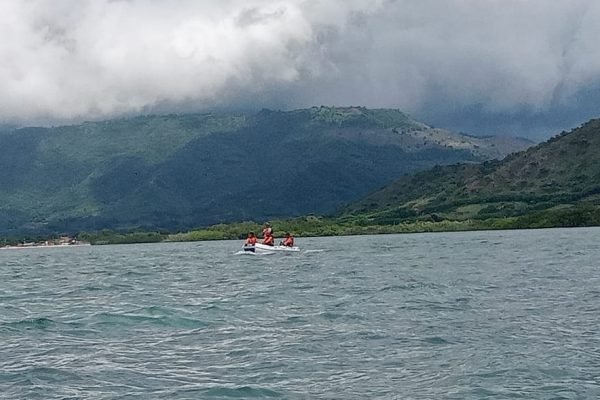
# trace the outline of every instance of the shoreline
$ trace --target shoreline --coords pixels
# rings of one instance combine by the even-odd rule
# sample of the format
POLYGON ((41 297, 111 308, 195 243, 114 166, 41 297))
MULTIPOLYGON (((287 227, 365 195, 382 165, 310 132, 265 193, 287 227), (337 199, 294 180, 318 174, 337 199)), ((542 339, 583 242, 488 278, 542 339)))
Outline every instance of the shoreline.
MULTIPOLYGON (((528 230, 574 228, 598 227, 600 224, 534 224, 528 225, 516 224, 513 218, 485 222, 475 220, 465 221, 425 222, 408 224, 388 225, 371 225, 365 226, 334 224, 325 224, 321 226, 301 227, 290 227, 284 230, 292 232, 297 239, 312 237, 318 237, 372 235, 438 233, 492 231, 515 230, 528 230)), ((91 235, 87 239, 93 245, 130 244, 141 243, 169 243, 198 242, 224 240, 244 240, 248 231, 256 231, 256 229, 243 229, 239 225, 234 224, 222 226, 171 234, 153 235, 150 241, 148 236, 139 233, 125 234, 104 235, 100 236, 91 235)))
MULTIPOLYGON (((440 223, 432 223, 433 226, 428 226, 424 229, 380 229, 385 226, 368 226, 374 230, 368 229, 332 233, 295 235, 295 239, 322 237, 370 236, 404 234, 443 233, 476 232, 495 231, 519 231, 549 229, 595 228, 600 227, 600 225, 581 225, 571 226, 567 225, 547 226, 513 227, 467 226, 453 227, 449 229, 445 229, 439 226, 435 226, 440 223)), ((195 238, 188 238, 187 236, 199 232, 206 233, 212 230, 206 229, 166 235, 160 240, 128 240, 127 235, 120 235, 119 240, 103 240, 87 243, 59 245, 12 246, 8 246, 0 247, 0 250, 17 250, 46 248, 61 248, 132 244, 169 243, 204 242, 227 240, 242 240, 246 239, 240 235, 233 237, 229 235, 216 235, 211 237, 195 238)))
MULTIPOLYGON (((383 223, 377 220, 376 216, 364 215, 352 215, 341 217, 330 217, 308 216, 291 219, 271 220, 271 224, 275 227, 275 236, 279 237, 285 232, 291 232, 296 238, 364 235, 478 231, 589 227, 600 226, 600 206, 585 205, 566 208, 545 210, 519 216, 501 216, 483 219, 467 219, 457 220, 447 219, 434 221, 430 218, 410 221, 390 221, 391 223, 383 223)), ((81 245, 102 245, 148 243, 189 242, 196 242, 218 240, 244 240, 250 231, 260 232, 262 224, 252 221, 220 224, 174 233, 166 231, 120 231, 78 232, 76 236, 81 240, 70 244, 46 244, 40 241, 20 244, 0 248, 4 249, 43 248, 54 247, 58 248, 81 245)))
POLYGON ((90 246, 93 244, 89 243, 78 243, 80 244, 76 244, 54 245, 41 245, 19 246, 6 246, 0 247, 0 250, 15 250, 39 248, 58 248, 79 247, 83 247, 90 246))

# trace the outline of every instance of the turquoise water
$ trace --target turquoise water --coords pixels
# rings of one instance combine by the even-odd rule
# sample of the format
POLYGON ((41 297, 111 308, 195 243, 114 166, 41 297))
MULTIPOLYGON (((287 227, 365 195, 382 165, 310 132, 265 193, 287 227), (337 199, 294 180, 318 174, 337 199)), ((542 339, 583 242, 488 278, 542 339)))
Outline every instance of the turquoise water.
POLYGON ((224 399, 236 398, 421 399, 592 399, 600 397, 600 229, 549 230, 370 236, 297 240, 300 247, 323 250, 289 255, 235 256, 242 242, 212 242, 17 250, 0 250, 0 398, 29 399, 224 399))

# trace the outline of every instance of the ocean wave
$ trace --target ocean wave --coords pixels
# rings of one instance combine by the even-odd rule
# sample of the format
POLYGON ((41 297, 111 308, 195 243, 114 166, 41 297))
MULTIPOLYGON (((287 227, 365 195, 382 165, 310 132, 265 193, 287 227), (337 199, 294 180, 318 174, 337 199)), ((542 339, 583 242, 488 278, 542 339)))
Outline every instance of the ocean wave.
POLYGON ((144 310, 141 310, 135 313, 118 313, 104 312, 96 314, 88 319, 87 323, 91 326, 105 326, 136 327, 150 326, 165 327, 176 329, 195 329, 207 327, 209 323, 196 318, 184 317, 171 313, 167 313, 158 308, 151 307, 144 310))

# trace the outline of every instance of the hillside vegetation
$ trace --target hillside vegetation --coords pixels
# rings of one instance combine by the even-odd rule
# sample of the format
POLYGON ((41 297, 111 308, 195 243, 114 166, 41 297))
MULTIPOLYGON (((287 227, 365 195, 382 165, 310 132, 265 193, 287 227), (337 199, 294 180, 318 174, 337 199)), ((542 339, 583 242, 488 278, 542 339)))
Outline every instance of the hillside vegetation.
MULTIPOLYGON (((461 164, 438 167, 403 177, 388 186, 345 208, 342 213, 327 218, 311 216, 272 221, 280 238, 283 232, 289 231, 298 236, 316 236, 475 230, 591 226, 600 226, 600 120, 594 120, 569 133, 564 133, 528 150, 511 155, 501 161, 489 161, 478 164, 461 164)), ((96 244, 156 241, 180 241, 242 239, 248 231, 260 231, 261 223, 250 221, 216 225, 203 229, 175 234, 164 232, 133 232, 124 234, 112 232, 100 232, 82 235, 84 239, 96 244)))
POLYGON ((585 218, 590 221, 596 220, 600 203, 600 120, 593 120, 568 133, 564 132, 546 142, 509 156, 500 161, 490 161, 479 164, 462 164, 438 167, 409 176, 405 176, 347 208, 345 212, 346 217, 360 216, 375 224, 387 224, 402 221, 433 220, 458 220, 520 217, 523 225, 534 226, 570 225, 566 223, 549 223, 557 216, 569 216, 573 226, 585 224, 577 218, 585 218))
POLYGON ((416 172, 436 165, 481 161, 500 157, 531 145, 526 140, 494 137, 480 138, 435 129, 412 119, 400 111, 383 109, 313 107, 308 109, 285 112, 265 110, 256 114, 203 114, 148 116, 51 128, 8 129, 1 132, 0 167, 0 233, 45 232, 151 229, 178 230, 193 227, 249 219, 284 218, 310 214, 327 214, 389 183, 403 174, 416 172))

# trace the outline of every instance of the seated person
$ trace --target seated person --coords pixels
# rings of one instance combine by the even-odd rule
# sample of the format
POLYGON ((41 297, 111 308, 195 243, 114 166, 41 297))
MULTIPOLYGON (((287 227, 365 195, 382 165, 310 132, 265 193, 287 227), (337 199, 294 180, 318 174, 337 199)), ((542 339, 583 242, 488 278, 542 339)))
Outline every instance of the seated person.
POLYGON ((268 236, 264 236, 264 238, 262 244, 272 246, 274 246, 274 237, 271 235, 266 235, 268 236))
POLYGON ((247 251, 255 251, 254 247, 257 242, 257 239, 254 233, 255 232, 249 232, 246 240, 244 246, 244 250, 247 251))
POLYGON ((282 246, 291 247, 295 246, 294 245, 294 240, 293 236, 290 235, 290 233, 286 233, 284 239, 281 243, 282 246))

